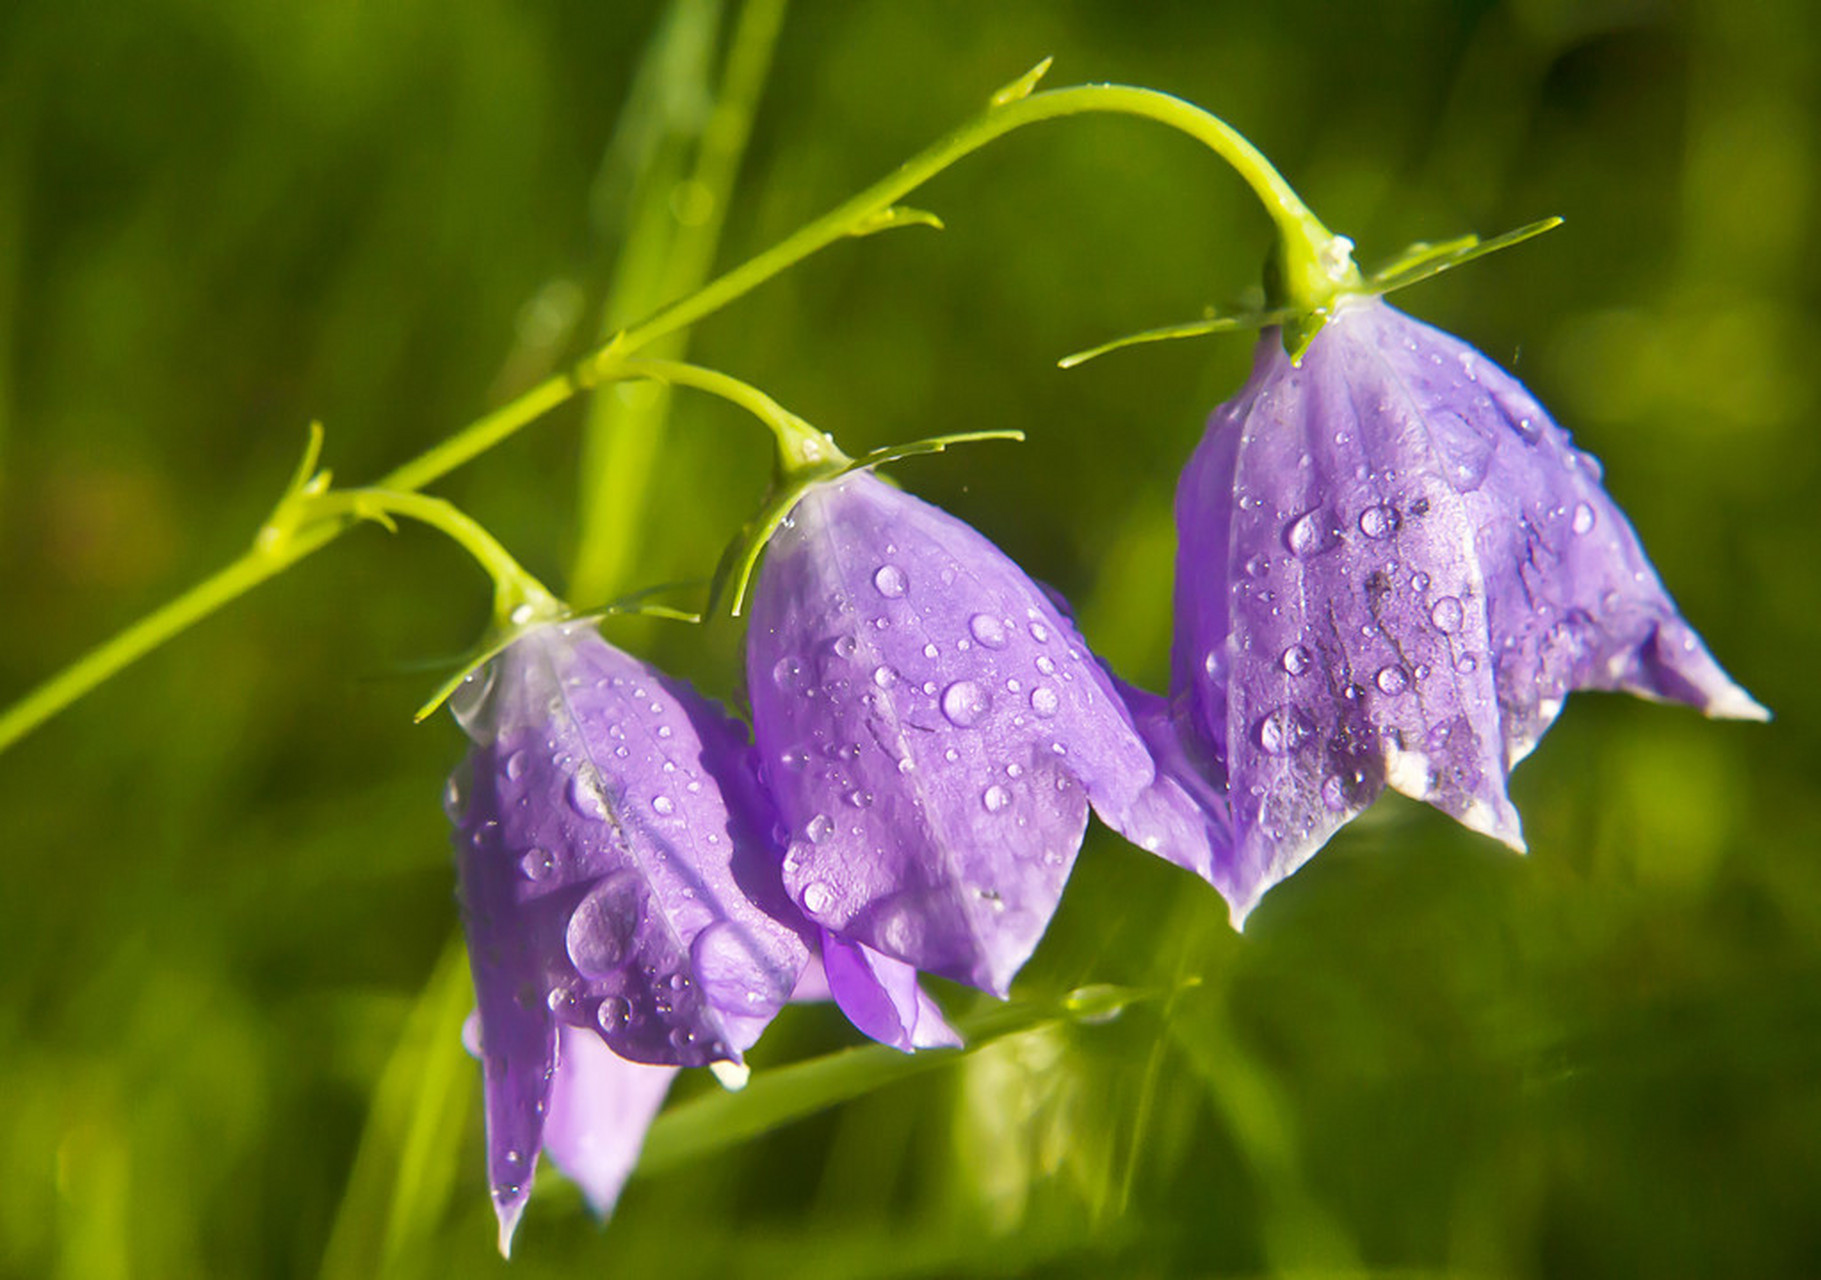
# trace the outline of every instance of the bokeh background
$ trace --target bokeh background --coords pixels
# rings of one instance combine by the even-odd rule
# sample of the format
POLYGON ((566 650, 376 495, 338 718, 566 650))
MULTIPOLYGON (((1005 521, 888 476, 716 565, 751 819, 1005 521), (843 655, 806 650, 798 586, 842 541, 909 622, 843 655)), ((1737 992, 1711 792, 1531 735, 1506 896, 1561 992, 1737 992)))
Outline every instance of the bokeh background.
MULTIPOLYGON (((1399 303, 1511 365, 1595 454, 1693 623, 1778 718, 1770 727, 1706 723, 1688 711, 1582 694, 1515 782, 1534 853, 1519 860, 1417 805, 1386 800, 1268 899, 1240 938, 1211 890, 1097 830, 1006 1021, 955 987, 940 994, 981 1036, 967 1055, 861 1054, 831 1009, 790 1010, 755 1053, 760 1080, 738 1099, 688 1081, 605 1232, 547 1169, 509 1272, 529 1276, 1821 1274, 1821 686, 1821 525, 1816 524, 1818 12, 1802 0, 1340 4, 795 1, 405 0, 13 0, 0 11, 0 691, 8 700, 245 547, 320 417, 338 480, 367 481, 509 397, 713 263, 736 263, 899 163, 1048 53, 1054 82, 1129 80, 1194 98, 1247 131, 1369 265, 1409 243, 1565 215, 1563 230, 1405 293, 1399 303), (763 72, 742 155, 738 126, 702 143, 734 44, 763 72), (1173 993, 1078 1017, 1067 993, 1093 983, 1173 993)), ((504 1275, 482 1180, 478 1072, 454 1037, 467 1007, 440 790, 462 744, 446 718, 414 728, 409 712, 486 621, 484 580, 436 535, 363 528, 118 677, 0 759, 0 1275, 78 1277, 504 1275)), ((949 224, 842 243, 696 328, 690 354, 758 383, 855 450, 943 431, 1019 427, 1029 443, 982 445, 898 467, 901 481, 973 522, 1076 602, 1086 634, 1125 675, 1157 688, 1167 674, 1173 473, 1250 360, 1243 335, 1143 348, 1061 373, 1056 357, 1117 333, 1190 318, 1256 288, 1269 226, 1239 181, 1191 142, 1143 122, 1102 118, 1034 127, 972 158, 912 198, 949 224)), ((613 392, 559 411, 436 487, 484 519, 540 576, 588 601, 704 574, 764 491, 768 443, 736 410, 696 397, 613 392)), ((737 700, 732 629, 618 620, 609 636, 737 700)))

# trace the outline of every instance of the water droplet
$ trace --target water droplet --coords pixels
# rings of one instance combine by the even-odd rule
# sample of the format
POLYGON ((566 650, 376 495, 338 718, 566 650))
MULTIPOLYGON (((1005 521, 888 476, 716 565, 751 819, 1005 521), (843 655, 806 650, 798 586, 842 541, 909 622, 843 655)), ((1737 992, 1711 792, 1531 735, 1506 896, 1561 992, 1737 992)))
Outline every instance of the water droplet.
POLYGON ((547 993, 546 1004, 551 1013, 561 1017, 572 1012, 577 1004, 577 998, 574 991, 564 986, 555 986, 547 993))
POLYGON ((1572 516, 1571 527, 1573 533, 1578 536, 1584 536, 1592 531, 1596 522, 1596 514, 1592 506, 1585 502, 1581 502, 1575 508, 1572 516))
POLYGON ((1039 654, 1034 661, 1035 668, 1043 675, 1054 675, 1056 668, 1054 661, 1046 654, 1039 654))
POLYGON ((772 674, 775 685, 781 689, 788 690, 801 688, 805 678, 804 666, 801 660, 793 655, 785 655, 774 664, 772 674))
POLYGON ((1366 508, 1359 517, 1358 524, 1360 530, 1366 537, 1376 540, 1384 539, 1396 531, 1399 521, 1397 514, 1391 507, 1380 504, 1366 508))
POLYGON ((1024 768, 1016 762, 1006 764, 1005 772, 1009 778, 1016 779, 1024 775, 1024 768))
POLYGON ((1060 698, 1055 690, 1047 686, 1037 686, 1030 694, 1030 705, 1033 711, 1044 717, 1054 716, 1058 712, 1060 705, 1060 698))
POLYGON ((945 750, 944 755, 945 761, 952 764, 959 760, 959 753, 957 749, 951 746, 945 750))
POLYGON ((1283 540, 1288 550, 1297 557, 1310 558, 1332 550, 1340 544, 1339 531, 1335 530, 1318 507, 1297 517, 1284 528, 1283 540))
POLYGON ((1540 428, 1533 419, 1527 416, 1523 416, 1511 421, 1512 428, 1527 445, 1535 445, 1540 438, 1540 428))
POLYGON ((831 646, 835 654, 843 659, 852 659, 857 652, 858 648, 857 640, 853 635, 845 634, 835 638, 831 646))
POLYGON ((674 803, 669 796, 660 794, 654 797, 651 803, 653 810, 661 816, 668 816, 674 813, 675 809, 674 803))
POLYGON ((897 678, 896 674, 889 666, 881 665, 873 669, 872 678, 874 685, 881 689, 888 688, 896 682, 897 678))
POLYGON ((1418 571, 1412 574, 1410 581, 1410 586, 1413 591, 1420 593, 1426 592, 1431 584, 1431 578, 1426 572, 1418 571))
POLYGON ((446 782, 443 797, 443 808, 448 819, 453 823, 458 823, 462 820, 466 807, 466 788, 460 776, 452 775, 446 782))
POLYGON ((847 794, 848 803, 854 807, 862 809, 870 807, 874 801, 873 792, 863 789, 856 788, 847 794))
POLYGON ((998 617, 985 613, 977 613, 969 620, 969 630, 976 641, 986 648, 997 649, 1005 647, 1008 638, 1004 623, 998 617))
POLYGON ((1409 685, 1409 676, 1401 666, 1391 665, 1381 669, 1376 678, 1376 685, 1382 693, 1393 696, 1399 695, 1406 691, 1409 685))
POLYGON ((585 978, 602 978, 626 963, 628 947, 634 935, 643 902, 642 886, 633 872, 620 872, 605 878, 583 898, 569 918, 565 938, 566 951, 576 970, 585 978))
POLYGON ((669 739, 672 735, 672 730, 670 726, 666 724, 660 724, 656 731, 656 736, 660 739, 669 739))
POLYGON ((1010 792, 1002 786, 995 784, 985 789, 981 798, 983 805, 988 812, 996 813, 1005 809, 1011 802, 1010 792))
POLYGON ((801 747, 785 749, 779 756, 780 762, 789 770, 793 772, 800 772, 806 767, 808 755, 801 747))
POLYGON ((522 778, 528 766, 528 753, 524 750, 516 750, 509 755, 505 762, 505 773, 508 780, 517 781, 522 778))
POLYGON ((1321 797, 1325 806, 1332 811, 1339 812, 1347 809, 1347 800, 1342 779, 1336 775, 1331 775, 1324 780, 1321 790, 1321 797))
POLYGON ((609 814, 609 804, 604 783, 596 769, 585 764, 576 774, 569 789, 569 797, 572 806, 579 815, 592 820, 605 820, 609 814))
POLYGON ((937 646, 933 642, 925 644, 922 651, 926 658, 933 659, 937 657, 939 652, 937 646))
POLYGON ((887 598, 897 598, 903 596, 907 588, 907 579, 902 570, 893 564, 882 564, 873 575, 873 583, 879 594, 887 598))
POLYGON ((970 727, 977 723, 987 712, 991 704, 990 694, 976 682, 962 679, 951 684, 944 690, 941 700, 941 708, 946 718, 957 727, 970 727))
POLYGON ((1050 637, 1049 629, 1040 621, 1033 620, 1029 625, 1029 632, 1034 641, 1040 643, 1047 643, 1050 637))
POLYGON ((1445 634, 1453 634, 1462 626, 1464 619, 1464 610, 1461 600, 1452 596, 1443 596, 1434 603, 1430 612, 1431 620, 1437 630, 1445 634))
POLYGON ((1259 745, 1268 755, 1281 756, 1293 753, 1308 739, 1314 727, 1308 715, 1298 708, 1291 706, 1281 706, 1270 711, 1259 720, 1256 726, 1256 734, 1259 745))
POLYGON ((1461 655, 1454 665, 1457 672, 1464 675, 1473 673, 1477 668, 1477 660, 1472 654, 1461 655))
POLYGON ((1017 693, 1022 691, 1022 682, 1015 677, 1010 677, 1005 681, 1005 686, 1008 692, 1017 693))
POLYGON ((827 814, 819 813, 810 818, 805 827, 804 831, 806 839, 812 843, 818 843, 827 837, 833 830, 835 824, 827 814))
POLYGON ((1293 676, 1301 676, 1309 670, 1312 661, 1309 649, 1297 643, 1285 649, 1281 656, 1281 665, 1286 672, 1293 676))
POLYGON ((1269 571, 1269 559, 1262 555, 1255 555, 1248 559, 1243 567, 1247 576, 1254 579, 1263 579, 1269 571))
POLYGON ((549 852, 538 848, 534 848, 522 855, 519 861, 520 872, 525 878, 535 882, 549 878, 556 871, 556 858, 549 852))
POLYGON ((834 893, 826 883, 814 882, 806 887, 803 893, 802 903, 804 910, 813 915, 827 910, 834 902, 834 893))
POLYGON ((632 1012, 630 1003, 621 996, 607 996, 601 1000, 596 1016, 597 1023, 603 1031, 610 1033, 620 1030, 630 1022, 632 1012))

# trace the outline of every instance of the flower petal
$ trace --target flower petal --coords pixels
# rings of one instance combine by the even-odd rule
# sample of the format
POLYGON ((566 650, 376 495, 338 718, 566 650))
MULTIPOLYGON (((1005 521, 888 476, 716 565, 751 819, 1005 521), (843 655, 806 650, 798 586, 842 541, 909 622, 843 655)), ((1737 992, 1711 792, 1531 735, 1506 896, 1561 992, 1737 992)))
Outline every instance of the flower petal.
POLYGON ((1226 776, 1235 838, 1229 866, 1214 875, 1238 918, 1389 785, 1521 850, 1523 836, 1506 788, 1508 769, 1536 742, 1572 688, 1617 688, 1690 703, 1718 716, 1762 713, 1720 670, 1675 610, 1622 514, 1600 488, 1598 464, 1577 450, 1521 387, 1467 345, 1364 298, 1341 308, 1296 367, 1267 333, 1247 391, 1215 415, 1179 486, 1178 631, 1174 684, 1226 776))
POLYGON ((807 493, 773 539, 760 579, 748 641, 748 679, 762 769, 789 834, 784 883, 810 919, 913 966, 1002 994, 1046 927, 1079 847, 1089 803, 1117 819, 1153 777, 1150 761, 1106 677, 1053 603, 1002 553, 965 524, 861 472, 807 493))
POLYGON ((557 1061, 544 1136, 545 1149, 559 1170, 579 1185, 597 1216, 608 1218, 640 1153, 647 1130, 660 1109, 678 1068, 632 1063, 615 1055, 596 1033, 566 1025, 559 1030, 557 1061))
POLYGON ((677 1066, 734 1060, 788 997, 808 953, 802 937, 752 900, 770 878, 773 906, 785 906, 773 862, 750 816, 723 786, 740 796, 743 734, 702 697, 608 645, 587 626, 563 624, 530 633, 493 661, 487 685, 456 708, 477 744, 470 761, 474 793, 458 840, 465 878, 492 885, 499 946, 510 950, 521 1001, 534 1000, 567 1025, 597 1028, 618 1054, 636 1061, 677 1066))
POLYGON ((879 1042, 906 1052, 924 1048, 961 1047, 962 1039, 947 1022, 940 1009, 918 984, 916 969, 864 945, 822 929, 821 934, 823 963, 831 996, 857 1029, 879 1042))

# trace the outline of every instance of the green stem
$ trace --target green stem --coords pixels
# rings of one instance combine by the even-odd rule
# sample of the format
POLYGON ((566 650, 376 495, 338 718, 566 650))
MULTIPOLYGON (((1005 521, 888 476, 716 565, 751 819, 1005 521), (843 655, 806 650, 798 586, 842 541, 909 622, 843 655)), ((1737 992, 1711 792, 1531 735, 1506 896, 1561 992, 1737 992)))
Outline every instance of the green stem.
POLYGON ((668 384, 691 387, 725 399, 757 417, 773 432, 785 471, 825 470, 844 466, 850 461, 835 445, 830 436, 818 430, 755 387, 722 372, 678 361, 640 358, 618 362, 613 370, 614 378, 644 378, 668 384))
MULTIPOLYGON (((1345 263, 1344 242, 1329 233, 1256 149, 1223 121, 1183 100, 1150 89, 1093 84, 1043 92, 994 105, 881 180, 778 243, 644 321, 625 330, 570 371, 543 382, 381 478, 377 487, 392 491, 419 490, 476 457, 583 390, 616 376, 615 368, 656 341, 716 311, 837 240, 875 228, 866 225, 908 193, 964 157, 1011 131, 1042 121, 1089 113, 1132 115, 1162 123, 1200 140, 1235 168, 1264 203, 1279 231, 1287 292, 1311 308, 1336 291, 1335 263, 1345 263)), ((160 644, 331 541, 346 527, 346 522, 315 524, 271 547, 258 547, 94 650, 35 689, 0 716, 0 751, 160 644)))
POLYGON ((415 492, 372 488, 330 492, 309 501, 315 517, 333 519, 344 514, 389 524, 389 515, 401 515, 439 530, 467 551, 493 581, 495 594, 495 623, 497 627, 521 626, 536 620, 560 618, 566 612, 561 601, 516 561, 498 540, 475 519, 444 499, 415 492))

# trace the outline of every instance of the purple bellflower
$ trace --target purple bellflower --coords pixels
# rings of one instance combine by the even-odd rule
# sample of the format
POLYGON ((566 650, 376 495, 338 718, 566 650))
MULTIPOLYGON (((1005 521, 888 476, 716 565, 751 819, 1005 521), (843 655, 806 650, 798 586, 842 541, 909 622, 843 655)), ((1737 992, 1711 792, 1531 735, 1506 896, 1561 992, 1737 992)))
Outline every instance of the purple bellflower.
POLYGON ((823 953, 833 993, 858 1026, 901 1046, 943 1036, 916 995, 913 970, 923 970, 1002 995, 1048 925, 1079 848, 1090 804, 1118 828, 1154 777, 1150 757, 1106 674, 1046 593, 974 529, 862 470, 810 488, 773 536, 756 590, 747 648, 748 682, 761 769, 786 831, 785 883, 792 898, 830 936, 823 953))
POLYGON ((1520 821, 1507 793, 1508 774, 1548 729, 1571 689, 1620 690, 1693 706, 1714 717, 1764 719, 1767 713, 1721 670, 1666 593, 1625 517, 1601 487, 1601 469, 1515 380, 1467 345, 1363 295, 1343 301, 1296 366, 1267 330, 1246 388, 1214 414, 1179 483, 1173 706, 1138 695, 1133 710, 1177 792, 1179 827, 1161 853, 1204 874, 1226 897, 1238 924, 1269 887, 1291 873, 1388 785, 1522 851, 1520 821))
POLYGON ((738 1076, 741 1056, 792 994, 809 959, 809 931, 785 897, 744 730, 692 690, 611 647, 588 625, 551 623, 523 634, 468 681, 453 708, 475 744, 450 793, 463 911, 477 996, 488 1130, 488 1167, 504 1252, 527 1199, 540 1147, 581 1184, 599 1212, 610 1210, 675 1067, 713 1064, 738 1076))

